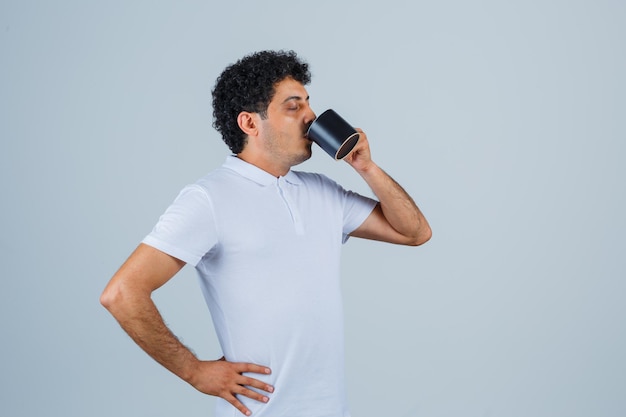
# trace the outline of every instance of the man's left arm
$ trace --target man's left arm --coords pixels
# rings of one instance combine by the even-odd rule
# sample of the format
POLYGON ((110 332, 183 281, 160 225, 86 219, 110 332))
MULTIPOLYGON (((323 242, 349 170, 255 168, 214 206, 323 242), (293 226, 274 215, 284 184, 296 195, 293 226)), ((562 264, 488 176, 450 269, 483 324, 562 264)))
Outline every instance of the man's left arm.
POLYGON ((370 150, 366 135, 361 129, 357 129, 361 137, 356 147, 345 159, 363 178, 378 198, 379 202, 367 219, 349 235, 357 237, 399 244, 415 246, 420 245, 428 241, 432 234, 430 227, 426 219, 414 201, 402 187, 377 165, 372 161, 370 150))

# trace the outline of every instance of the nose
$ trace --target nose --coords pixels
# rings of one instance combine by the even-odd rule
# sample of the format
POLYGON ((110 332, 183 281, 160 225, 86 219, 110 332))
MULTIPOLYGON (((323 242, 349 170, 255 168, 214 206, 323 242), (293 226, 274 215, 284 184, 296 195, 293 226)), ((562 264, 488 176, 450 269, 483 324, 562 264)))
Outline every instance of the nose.
POLYGON ((314 121, 315 120, 317 116, 316 115, 313 111, 309 105, 307 108, 307 111, 305 115, 305 122, 307 125, 314 121))

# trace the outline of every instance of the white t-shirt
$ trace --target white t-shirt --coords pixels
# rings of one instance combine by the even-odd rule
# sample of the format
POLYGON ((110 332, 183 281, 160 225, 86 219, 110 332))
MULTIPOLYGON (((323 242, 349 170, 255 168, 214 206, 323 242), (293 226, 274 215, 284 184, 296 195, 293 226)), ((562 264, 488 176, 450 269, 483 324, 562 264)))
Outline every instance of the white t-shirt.
MULTIPOLYGON (((272 375, 250 375, 274 386, 275 390, 266 404, 241 396, 241 400, 257 417, 349 417, 344 388, 343 317, 339 278, 341 245, 372 211, 376 201, 346 190, 323 175, 291 171, 285 176, 278 178, 232 155, 224 164, 192 185, 185 187, 143 242, 190 264, 197 269, 201 285, 224 355, 228 361, 254 363, 270 367, 272 375)), ((221 417, 240 416, 240 412, 224 400, 218 399, 216 416, 221 417)))

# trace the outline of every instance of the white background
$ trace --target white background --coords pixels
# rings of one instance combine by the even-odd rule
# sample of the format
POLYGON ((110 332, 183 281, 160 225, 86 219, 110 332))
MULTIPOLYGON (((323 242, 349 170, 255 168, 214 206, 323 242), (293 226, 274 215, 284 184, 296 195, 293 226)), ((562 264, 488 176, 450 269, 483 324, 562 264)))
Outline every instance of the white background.
MULTIPOLYGON (((0 414, 4 416, 213 416, 213 401, 167 372, 135 346, 98 302, 99 294, 113 273, 150 229, 181 187, 220 165, 229 152, 212 126, 210 91, 222 68, 248 53, 263 49, 294 49, 312 65, 311 104, 318 113, 330 106, 368 134, 375 160, 412 194, 431 222, 435 237, 423 247, 407 248, 353 239, 344 247, 343 278, 347 333, 347 373, 353 417, 483 417, 626 416, 625 231, 626 5, 618 0, 417 1, 220 2, 182 1, 1 1, 0 6, 0 330, 0 414)), ((154 296, 174 333, 206 360, 221 355, 193 270, 188 267, 154 296)), ((368 194, 368 189, 347 164, 333 161, 316 147, 314 157, 298 169, 324 172, 347 187, 368 194)))

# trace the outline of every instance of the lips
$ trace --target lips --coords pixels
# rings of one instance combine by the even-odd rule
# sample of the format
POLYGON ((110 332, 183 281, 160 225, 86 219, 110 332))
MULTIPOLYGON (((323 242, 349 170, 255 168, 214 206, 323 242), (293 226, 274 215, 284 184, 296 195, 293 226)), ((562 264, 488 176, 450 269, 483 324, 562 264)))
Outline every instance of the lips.
POLYGON ((304 130, 303 135, 306 139, 310 140, 312 140, 308 138, 308 134, 310 130, 310 128, 313 122, 312 122, 308 124, 305 131, 304 130))

